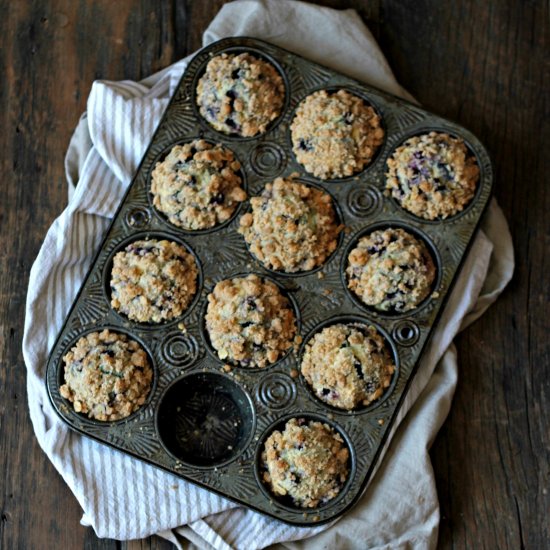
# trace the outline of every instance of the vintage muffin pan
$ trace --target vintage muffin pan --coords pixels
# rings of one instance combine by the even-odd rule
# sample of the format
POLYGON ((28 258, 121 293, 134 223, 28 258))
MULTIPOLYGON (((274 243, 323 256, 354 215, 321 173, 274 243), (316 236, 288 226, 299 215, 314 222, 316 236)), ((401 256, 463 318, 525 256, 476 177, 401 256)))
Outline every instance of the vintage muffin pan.
POLYGON ((291 524, 312 525, 333 520, 356 502, 367 485, 424 348, 433 331, 490 196, 493 175, 489 157, 480 143, 468 130, 410 104, 267 43, 251 38, 228 38, 207 47, 194 57, 182 78, 86 278, 53 349, 47 366, 47 389, 56 412, 72 429, 256 510, 291 524), (288 178, 295 174, 298 182, 326 191, 334 200, 337 218, 345 227, 339 234, 337 248, 321 266, 307 272, 287 273, 267 269, 254 257, 239 230, 239 219, 250 210, 249 200, 278 177, 288 178), (291 352, 282 353, 276 362, 263 368, 248 368, 220 360, 209 339, 205 324, 207 297, 218 281, 254 273, 277 284, 295 312, 298 337, 291 352), (174 146, 199 139, 229 148, 241 165, 239 173, 248 199, 238 204, 229 220, 213 228, 191 231, 173 225, 154 207, 150 192, 152 171, 174 146), (385 139, 369 165, 354 176, 333 180, 316 179, 299 164, 292 149, 290 129, 298 104, 314 91, 344 89, 360 97, 380 116, 385 139), (144 405, 125 419, 112 422, 96 421, 74 411, 72 404, 61 396, 60 387, 65 383, 63 358, 81 336, 104 329, 125 334, 144 348, 154 373, 151 388, 144 405), (445 220, 424 220, 408 212, 384 192, 387 159, 407 138, 432 131, 442 132, 463 139, 480 170, 475 196, 462 212, 445 220), (348 412, 320 401, 300 373, 300 361, 309 340, 321 329, 339 323, 374 326, 384 338, 394 364, 392 379, 382 396, 371 403, 348 412), (195 258, 197 293, 181 316, 160 324, 133 322, 111 308, 110 271, 115 253, 135 240, 168 239, 180 244, 195 258), (295 506, 291 499, 276 497, 264 483, 265 468, 261 459, 264 441, 291 418, 325 422, 338 434, 349 451, 348 476, 336 497, 311 509, 295 506), (281 75, 285 89, 282 111, 267 127, 267 132, 245 138, 216 132, 202 116, 196 104, 196 86, 209 60, 220 53, 249 53, 272 64, 281 75), (401 228, 424 242, 437 270, 430 294, 414 309, 398 313, 365 306, 347 286, 347 257, 364 235, 386 228, 401 228))

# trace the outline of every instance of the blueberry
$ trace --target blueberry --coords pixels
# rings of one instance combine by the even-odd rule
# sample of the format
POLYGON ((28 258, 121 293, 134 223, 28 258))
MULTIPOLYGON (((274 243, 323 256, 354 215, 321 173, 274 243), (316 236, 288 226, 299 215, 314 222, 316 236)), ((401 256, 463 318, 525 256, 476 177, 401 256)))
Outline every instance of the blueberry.
POLYGON ((313 148, 310 141, 309 140, 305 140, 301 138, 298 143, 298 148, 304 151, 311 151, 313 148))
POLYGON ((255 302, 254 298, 249 296, 249 297, 246 298, 245 302, 247 306, 250 310, 256 310, 257 308, 256 302, 255 302))
POLYGON ((216 111, 215 109, 211 107, 207 107, 206 111, 207 113, 207 117, 212 120, 215 120, 216 118, 216 111))
POLYGON ((389 300, 391 300, 396 297, 397 293, 398 292, 388 292, 386 295, 386 299, 389 300))
POLYGON ((322 393, 323 396, 326 396, 330 394, 330 389, 326 388, 323 388, 321 393, 322 393))
POLYGON ((361 361, 355 360, 353 365, 356 371, 358 376, 360 379, 364 379, 364 375, 363 373, 361 361))
POLYGON ((380 249, 378 247, 374 246, 370 246, 368 247, 367 248, 367 252, 372 255, 373 254, 378 253, 380 249))
POLYGON ((241 75, 242 73, 240 69, 236 69, 232 71, 231 76, 232 79, 238 79, 241 75))
POLYGON ((233 100, 236 98, 236 95, 234 91, 230 89, 230 90, 227 91, 226 94, 227 97, 233 100))
POLYGON ((246 322, 241 322, 240 325, 242 328, 246 328, 254 324, 255 323, 248 321, 244 321, 246 322))
POLYGON ((389 239, 389 243, 392 243, 397 241, 397 237, 396 236, 392 234, 389 239))
POLYGON ((344 115, 344 122, 349 125, 352 124, 354 117, 352 113, 350 112, 346 112, 344 115))
POLYGON ((299 474, 295 473, 293 475, 293 483, 297 484, 297 485, 301 483, 301 478, 299 474))
POLYGON ((224 121, 226 125, 233 129, 237 129, 238 127, 238 126, 235 121, 228 117, 224 121))
POLYGON ((216 204, 220 205, 224 203, 224 194, 220 192, 221 193, 218 193, 210 199, 210 204, 216 204))
POLYGON ((423 153, 419 151, 417 151, 413 153, 414 158, 419 159, 423 159, 424 157, 423 153))
POLYGON ((371 379, 370 379, 366 381, 366 390, 368 394, 373 393, 375 392, 377 388, 375 382, 371 379))
POLYGON ((189 186, 194 188, 195 186, 196 188, 197 181, 195 176, 191 175, 188 184, 189 186))
POLYGON ((117 394, 113 391, 110 391, 108 395, 109 400, 108 403, 110 405, 114 404, 115 399, 117 394))
POLYGON ((115 352, 113 350, 109 349, 108 349, 104 351, 105 354, 111 358, 113 358, 115 356, 115 352))

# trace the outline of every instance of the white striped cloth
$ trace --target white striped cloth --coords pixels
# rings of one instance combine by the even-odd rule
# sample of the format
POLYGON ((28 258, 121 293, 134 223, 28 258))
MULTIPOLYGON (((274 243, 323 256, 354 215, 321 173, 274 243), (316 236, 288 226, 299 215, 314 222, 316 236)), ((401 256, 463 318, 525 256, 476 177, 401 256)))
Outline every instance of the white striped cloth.
MULTIPOLYGON (((80 121, 67 153, 66 170, 69 183, 69 204, 49 230, 31 272, 27 301, 23 351, 28 371, 28 391, 30 414, 38 441, 83 508, 83 524, 92 526, 98 536, 125 540, 145 537, 156 532, 180 547, 257 549, 279 542, 291 549, 303 546, 353 548, 432 548, 436 543, 439 518, 437 495, 427 450, 447 414, 457 378, 457 362, 452 340, 458 331, 481 314, 493 302, 509 280, 513 270, 513 250, 506 222, 494 200, 474 245, 431 344, 424 357, 395 427, 400 423, 378 471, 358 505, 334 525, 311 528, 295 528, 242 508, 220 497, 90 439, 71 433, 55 414, 46 395, 44 379, 47 356, 104 234, 188 60, 183 60, 141 82, 94 82, 86 111, 80 121)), ((341 12, 288 0, 243 0, 225 5, 204 34, 203 44, 231 35, 248 35, 268 40, 400 96, 407 94, 396 82, 376 43, 353 10, 341 12)))

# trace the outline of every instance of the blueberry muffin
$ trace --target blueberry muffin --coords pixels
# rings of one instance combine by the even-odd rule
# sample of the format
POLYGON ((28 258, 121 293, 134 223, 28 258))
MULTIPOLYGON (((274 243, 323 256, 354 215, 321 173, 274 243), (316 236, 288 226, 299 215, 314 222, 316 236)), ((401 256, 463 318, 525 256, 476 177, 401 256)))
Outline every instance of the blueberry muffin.
POLYGON ((205 318, 207 331, 212 345, 221 359, 243 367, 264 367, 275 362, 292 346, 296 331, 296 320, 291 304, 274 283, 252 274, 246 277, 229 279, 218 282, 208 297, 208 304, 205 318))
POLYGON ((431 133, 412 137, 399 146, 387 161, 387 178, 386 187, 389 194, 398 201, 402 207, 417 216, 429 220, 448 218, 463 210, 474 196, 479 176, 479 170, 474 156, 470 154, 463 140, 452 137, 444 133, 430 132, 431 133))
POLYGON ((196 140, 190 143, 175 146, 162 162, 157 163, 152 173, 151 191, 154 206, 167 217, 172 224, 187 230, 199 230, 211 228, 228 220, 234 212, 239 203, 246 199, 246 194, 242 187, 242 181, 239 173, 240 165, 231 151, 219 145, 213 145, 203 140, 196 140))
POLYGON ((253 255, 268 268, 291 273, 310 270, 323 264, 336 248, 339 234, 342 229, 337 220, 334 207, 330 195, 313 187, 297 183, 289 179, 278 178, 272 183, 267 184, 260 195, 250 200, 252 212, 241 216, 239 231, 244 237, 253 255))
POLYGON ((267 438, 262 454, 262 462, 265 469, 263 479, 275 496, 290 497, 295 505, 304 508, 314 508, 327 503, 339 494, 349 474, 349 451, 340 435, 328 425, 317 421, 307 421, 303 419, 292 418, 287 422, 284 431, 275 431, 267 438))
POLYGON ((141 407, 145 402, 150 390, 153 373, 146 353, 136 341, 131 340, 124 334, 111 332, 106 329, 101 332, 93 332, 79 339, 76 344, 63 358, 65 365, 65 384, 60 387, 60 392, 63 397, 71 401, 76 412, 86 414, 91 418, 102 421, 115 421, 126 417, 141 407))
POLYGON ((436 275, 436 269, 431 255, 423 241, 416 238, 404 230, 397 228, 389 228, 384 230, 378 230, 360 239, 348 257, 348 265, 346 270, 348 286, 364 304, 382 312, 400 313, 412 310, 430 294, 436 275))
POLYGON ((291 126, 293 150, 299 163, 310 173, 321 179, 330 179, 348 177, 362 170, 370 164, 377 150, 383 141, 384 133, 380 123, 380 118, 372 107, 368 106, 361 98, 345 90, 332 93, 322 90, 309 95, 299 106, 291 126))
POLYGON ((199 80, 196 92, 196 101, 202 116, 218 131, 245 137, 251 137, 265 132, 270 122, 280 115, 284 104, 285 90, 283 79, 273 65, 248 53, 236 55, 223 53, 212 58, 207 65, 205 74, 199 80))
POLYGON ((198 270, 193 256, 182 246, 172 241, 151 239, 132 242, 114 256, 110 282, 112 307, 132 320, 139 322, 158 323, 171 320, 182 315, 196 294, 198 270))
POLYGON ((301 364, 301 372, 319 399, 332 406, 347 410, 351 410, 361 405, 366 406, 380 398, 389 386, 395 369, 395 364, 383 338, 374 327, 360 324, 338 324, 326 327, 312 337, 306 345, 301 364))

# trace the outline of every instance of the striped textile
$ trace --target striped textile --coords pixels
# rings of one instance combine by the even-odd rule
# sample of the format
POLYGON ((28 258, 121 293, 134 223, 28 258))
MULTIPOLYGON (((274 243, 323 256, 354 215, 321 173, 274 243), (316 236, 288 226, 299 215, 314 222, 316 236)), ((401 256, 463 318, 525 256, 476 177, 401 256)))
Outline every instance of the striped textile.
MULTIPOLYGON (((28 373, 29 408, 37 440, 84 508, 83 523, 93 527, 98 536, 125 540, 141 538, 157 532, 179 546, 255 549, 279 542, 293 548, 309 543, 290 543, 315 535, 309 542, 317 547, 430 548, 435 544, 439 519, 437 496, 427 450, 448 412, 457 377, 457 362, 452 340, 459 329, 480 315, 493 302, 509 280, 513 270, 513 251, 506 223, 496 203, 492 203, 483 231, 479 233, 438 329, 420 367, 395 427, 404 419, 405 428, 396 432, 376 476, 357 506, 332 527, 300 528, 288 526, 236 505, 216 495, 87 438, 70 432, 57 418, 47 398, 44 382, 46 359, 104 233, 138 165, 187 61, 183 60, 141 82, 94 82, 88 102, 87 114, 82 117, 69 148, 66 161, 70 203, 49 229, 31 272, 26 309, 23 351, 28 373)), ((354 11, 341 12, 288 0, 245 0, 225 5, 205 33, 204 44, 226 36, 249 35, 265 39, 308 56, 398 95, 406 94, 395 81, 377 45, 354 11)))

